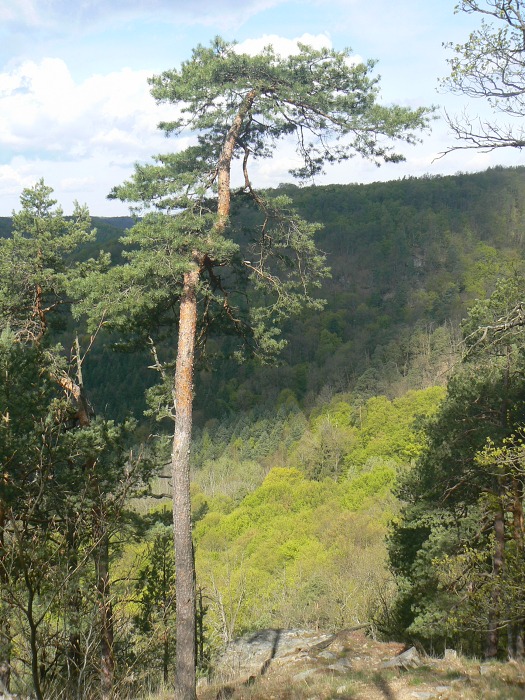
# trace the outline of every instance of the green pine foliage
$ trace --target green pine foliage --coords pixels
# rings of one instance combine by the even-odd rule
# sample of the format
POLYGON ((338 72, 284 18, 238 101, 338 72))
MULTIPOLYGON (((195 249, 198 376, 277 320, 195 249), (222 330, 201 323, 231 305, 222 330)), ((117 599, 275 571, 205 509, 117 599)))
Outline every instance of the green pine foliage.
POLYGON ((449 381, 447 396, 440 409, 426 426, 426 442, 414 468, 403 476, 397 493, 404 503, 401 517, 393 529, 389 545, 391 562, 399 587, 390 628, 437 651, 448 645, 461 646, 467 653, 520 656, 523 633, 523 597, 520 591, 523 572, 523 473, 521 464, 525 398, 523 383, 523 342, 521 326, 505 322, 507 315, 521 305, 523 286, 519 275, 498 282, 490 299, 477 301, 464 324, 468 353, 449 381), (504 319, 497 331, 497 319, 504 319))

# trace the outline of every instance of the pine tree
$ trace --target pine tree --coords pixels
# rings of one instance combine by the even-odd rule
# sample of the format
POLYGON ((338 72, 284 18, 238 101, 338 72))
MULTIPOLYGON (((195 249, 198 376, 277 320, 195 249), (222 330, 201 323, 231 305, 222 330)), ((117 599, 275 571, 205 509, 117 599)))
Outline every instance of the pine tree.
POLYGON ((179 152, 156 156, 152 165, 137 165, 132 179, 114 190, 111 196, 134 203, 136 213, 142 217, 123 240, 132 248, 126 253, 129 263, 113 271, 110 277, 89 280, 93 290, 87 312, 155 349, 155 364, 163 370, 158 353, 159 330, 171 324, 178 328, 178 341, 169 362, 176 356, 174 381, 165 413, 175 415, 172 457, 174 529, 176 559, 177 649, 176 697, 181 700, 195 699, 195 581, 192 546, 189 491, 189 456, 192 427, 193 374, 197 350, 213 329, 241 339, 242 350, 267 358, 283 347, 278 334, 282 319, 303 307, 322 308, 313 293, 327 271, 323 255, 315 248, 314 235, 318 227, 299 218, 287 196, 270 196, 253 188, 249 166, 252 160, 272 157, 279 142, 294 138, 300 163, 293 173, 302 178, 313 178, 327 164, 344 161, 357 153, 376 162, 403 160, 389 142, 393 139, 415 144, 417 131, 428 126, 430 110, 383 106, 378 103, 378 78, 370 76, 374 64, 352 62, 349 51, 317 50, 301 44, 297 54, 282 59, 270 46, 254 57, 242 53, 218 37, 209 47, 198 46, 180 69, 167 71, 150 79, 152 95, 159 101, 175 105, 180 118, 159 125, 168 134, 195 133, 193 144, 179 152), (234 227, 233 209, 241 216, 245 207, 255 208, 258 218, 256 227, 246 231, 234 227), (243 186, 232 192, 231 173, 233 164, 239 165, 243 186))

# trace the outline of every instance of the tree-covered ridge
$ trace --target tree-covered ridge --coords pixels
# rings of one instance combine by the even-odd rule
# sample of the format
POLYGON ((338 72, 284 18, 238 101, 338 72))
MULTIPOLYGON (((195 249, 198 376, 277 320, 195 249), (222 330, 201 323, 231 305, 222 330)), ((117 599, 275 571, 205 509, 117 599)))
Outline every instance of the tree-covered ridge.
POLYGON ((397 392, 443 382, 457 352, 457 326, 470 302, 491 292, 498 278, 520 269, 523 244, 525 171, 521 169, 496 169, 473 175, 403 180, 369 185, 333 185, 311 188, 283 187, 305 219, 320 221, 324 226, 318 234, 318 244, 326 253, 332 274, 319 291, 328 302, 323 314, 308 314, 288 324, 284 333, 289 342, 281 366, 257 371, 251 366, 235 368, 225 365, 218 385, 209 381, 200 392, 205 395, 207 412, 214 404, 214 396, 221 396, 217 411, 246 409, 265 400, 274 402, 282 389, 291 389, 300 403, 308 402, 326 385, 336 389, 352 388, 367 397, 375 394, 397 392))
MULTIPOLYGON (((311 405, 324 386, 332 391, 352 389, 366 397, 387 392, 391 396, 444 381, 458 350, 457 326, 470 302, 491 292, 497 279, 520 270, 525 219, 525 171, 521 168, 510 169, 496 168, 482 173, 444 177, 413 179, 367 185, 334 185, 299 188, 291 186, 280 187, 293 201, 303 218, 322 223, 317 236, 318 245, 325 251, 332 273, 318 294, 328 302, 322 314, 312 313, 286 323, 282 333, 288 344, 278 364, 261 369, 249 363, 243 367, 222 360, 220 374, 211 374, 204 364, 197 375, 197 424, 228 412, 245 411, 260 404, 274 405, 282 390, 290 390, 301 405, 311 405)), ((121 417, 130 407, 139 419, 144 409, 143 390, 155 380, 155 373, 147 369, 151 358, 111 352, 112 339, 102 344, 87 358, 86 386, 97 410, 121 417), (115 376, 120 392, 108 390, 107 376, 115 376)), ((80 253, 83 259, 107 249, 118 262, 123 246, 118 240, 122 226, 130 225, 130 219, 108 220, 93 218, 98 238, 80 253)), ((230 351, 228 339, 208 343, 208 357, 225 357, 230 351)), ((251 221, 250 211, 242 207, 237 214, 242 237, 251 221)))
MULTIPOLYGON (((337 390, 352 388, 366 397, 379 393, 394 394, 444 381, 457 350, 456 326, 472 299, 485 297, 493 289, 496 279, 520 268, 523 245, 525 172, 522 168, 509 169, 497 168, 481 173, 432 178, 412 179, 366 185, 333 185, 301 188, 282 186, 306 220, 319 221, 324 226, 317 234, 318 245, 325 251, 333 274, 318 293, 328 302, 323 314, 308 314, 286 325, 283 333, 289 344, 278 366, 263 368, 223 363, 220 375, 211 376, 205 367, 197 377, 197 419, 201 421, 266 403, 272 406, 283 389, 291 390, 299 404, 310 404, 325 385, 337 390)), ((111 353, 109 341, 104 348, 98 347, 87 359, 86 386, 97 410, 122 417, 130 406, 138 418, 144 409, 143 390, 155 380, 149 357, 111 353), (117 394, 109 388, 108 376, 113 377, 120 388, 117 394)), ((97 239, 75 254, 84 258, 97 255, 101 249, 109 251, 118 262, 123 246, 118 242, 122 229, 131 224, 130 218, 108 219, 93 217, 92 224, 97 230, 97 239)), ((208 346, 209 355, 228 353, 228 340, 208 346)), ((241 208, 238 219, 245 229, 250 222, 250 212, 241 208)))

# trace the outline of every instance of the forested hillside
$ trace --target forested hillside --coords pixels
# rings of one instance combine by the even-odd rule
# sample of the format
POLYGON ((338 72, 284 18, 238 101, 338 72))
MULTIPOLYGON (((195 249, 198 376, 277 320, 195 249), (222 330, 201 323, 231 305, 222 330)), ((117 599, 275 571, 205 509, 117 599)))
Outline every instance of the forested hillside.
MULTIPOLYGON (((326 307, 286 321, 283 334, 288 343, 277 363, 235 362, 228 335, 211 337, 197 370, 195 427, 191 451, 192 517, 198 592, 198 665, 207 674, 215 652, 238 634, 264 627, 310 627, 327 630, 363 625, 385 638, 420 643, 425 650, 441 652, 450 643, 468 653, 520 657, 523 643, 523 472, 524 406, 521 314, 525 205, 525 168, 361 186, 283 187, 267 196, 289 195, 304 219, 321 222, 317 243, 326 253, 332 274, 317 292, 326 307)), ((20 261, 21 276, 3 280, 15 291, 0 297, 5 313, 0 341, 0 444, 5 467, 3 499, 21 510, 3 546, 1 590, 7 624, 0 648, 18 675, 10 684, 22 690, 35 685, 50 698, 66 677, 88 695, 97 685, 101 652, 122 697, 132 697, 172 677, 174 665, 174 569, 169 482, 169 419, 162 412, 172 367, 166 364, 164 388, 152 366, 175 341, 174 332, 164 334, 156 356, 102 329, 90 335, 69 313, 69 299, 91 268, 113 269, 124 248, 120 238, 131 219, 91 219, 82 210, 72 219, 51 218, 60 236, 35 240, 50 249, 45 275, 56 302, 22 323, 13 310, 39 300, 38 286, 20 261), (60 381, 71 394, 81 387, 92 404, 74 405, 56 395, 60 381), (89 643, 94 631, 103 638, 102 647, 89 643), (143 390, 150 386, 147 414, 143 390)), ((234 214, 236 235, 246 238, 258 221, 241 198, 234 214)), ((2 270, 12 270, 11 221, 3 219, 2 270)), ((37 248, 27 248, 20 259, 38 260, 37 248)), ((30 196, 50 196, 42 182, 30 196)), ((18 214, 18 229, 28 221, 18 214)))
MULTIPOLYGON (((281 190, 291 196, 302 217, 323 224, 317 238, 331 268, 331 279, 325 280, 318 296, 327 300, 324 311, 288 321, 282 333, 289 343, 276 366, 240 365, 223 358, 220 372, 208 372, 206 360, 197 376, 196 404, 198 424, 255 407, 273 409, 276 402, 295 401, 306 407, 312 406, 320 392, 349 391, 364 398, 378 394, 397 396, 408 390, 444 383, 458 351, 457 327, 469 303, 490 293, 499 277, 521 269, 525 226, 525 169, 495 168, 484 173, 397 181, 367 185, 336 185, 300 188, 284 185, 281 190)), ((144 407, 143 389, 155 381, 149 356, 117 355, 98 346, 86 361, 85 380, 97 410, 120 417, 131 410, 139 418, 144 407)), ((86 251, 91 255, 99 246, 120 255, 114 221, 93 221, 101 233, 86 251)), ((228 341, 210 341, 207 351, 209 357, 228 355, 228 341)), ((241 230, 251 222, 249 210, 241 208, 237 215, 241 230)))

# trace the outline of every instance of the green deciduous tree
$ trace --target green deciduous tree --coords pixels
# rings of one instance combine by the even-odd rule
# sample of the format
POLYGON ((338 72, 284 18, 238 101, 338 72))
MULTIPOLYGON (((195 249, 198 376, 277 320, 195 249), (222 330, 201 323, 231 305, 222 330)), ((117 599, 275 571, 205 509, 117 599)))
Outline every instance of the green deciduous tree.
POLYGON ((168 135, 193 134, 192 144, 180 152, 157 156, 153 165, 138 165, 131 180, 114 190, 112 196, 136 203, 136 210, 143 216, 124 240, 135 248, 127 253, 128 263, 114 272, 113 285, 99 282, 91 317, 106 314, 113 325, 156 347, 155 330, 173 320, 178 327, 174 385, 170 390, 170 411, 176 413, 172 453, 177 595, 177 698, 187 700, 195 697, 195 592, 189 497, 189 456, 192 425, 193 374, 196 348, 213 326, 240 337, 250 352, 267 356, 280 348, 279 323, 305 304, 319 308, 311 293, 326 272, 324 258, 316 249, 313 237, 317 227, 298 218, 286 196, 271 197, 253 188, 249 165, 252 160, 272 157, 279 141, 294 138, 300 163, 294 172, 303 179, 317 175, 326 164, 343 161, 357 153, 376 162, 403 160, 390 144, 393 139, 415 144, 417 132, 429 124, 429 110, 382 106, 378 101, 378 78, 371 75, 374 64, 353 62, 348 51, 316 50, 301 44, 297 54, 282 59, 270 46, 255 57, 240 53, 235 46, 218 38, 208 47, 199 46, 179 69, 164 72, 150 80, 155 99, 175 105, 177 118, 159 125, 168 135), (233 229, 232 206, 256 208, 258 218, 255 227, 247 231, 233 229), (239 164, 242 186, 232 193, 231 174, 233 163, 239 164))

